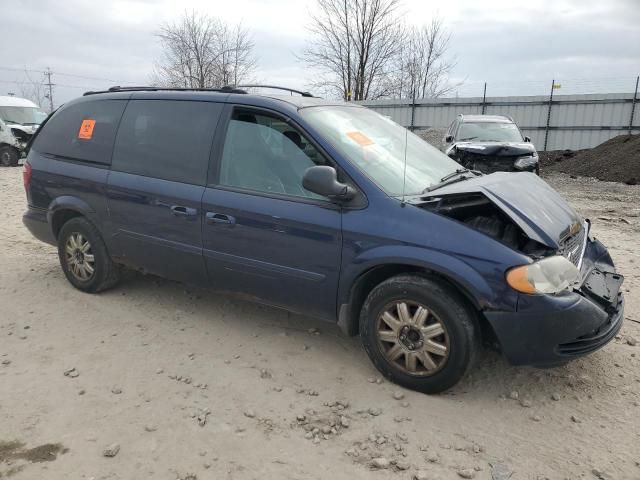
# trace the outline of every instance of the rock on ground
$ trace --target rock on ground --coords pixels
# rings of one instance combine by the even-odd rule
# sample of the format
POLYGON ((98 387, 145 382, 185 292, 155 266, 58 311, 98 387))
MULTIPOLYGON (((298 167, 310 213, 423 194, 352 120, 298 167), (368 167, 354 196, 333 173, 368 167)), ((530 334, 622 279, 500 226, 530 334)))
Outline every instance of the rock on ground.
POLYGON ((120 445, 116 443, 115 443, 106 447, 103 451, 103 456, 108 457, 114 457, 119 453, 120 449, 120 445))

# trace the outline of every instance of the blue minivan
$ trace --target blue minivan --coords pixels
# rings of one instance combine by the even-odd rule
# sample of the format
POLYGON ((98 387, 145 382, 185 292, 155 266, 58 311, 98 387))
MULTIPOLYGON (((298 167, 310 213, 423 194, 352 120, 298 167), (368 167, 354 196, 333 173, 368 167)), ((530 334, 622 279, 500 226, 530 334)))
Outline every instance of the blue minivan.
POLYGON ((376 369, 398 384, 427 393, 442 392, 463 378, 483 345, 499 349, 513 365, 552 366, 600 349, 616 335, 623 321, 622 280, 604 246, 590 235, 590 225, 542 180, 532 173, 497 173, 486 175, 468 170, 389 119, 363 107, 301 95, 254 95, 238 89, 201 90, 115 87, 105 92, 90 92, 58 109, 43 125, 31 143, 23 173, 28 205, 23 222, 36 238, 57 246, 62 269, 72 286, 91 294, 115 286, 123 266, 232 294, 337 323, 347 335, 359 335, 376 369))

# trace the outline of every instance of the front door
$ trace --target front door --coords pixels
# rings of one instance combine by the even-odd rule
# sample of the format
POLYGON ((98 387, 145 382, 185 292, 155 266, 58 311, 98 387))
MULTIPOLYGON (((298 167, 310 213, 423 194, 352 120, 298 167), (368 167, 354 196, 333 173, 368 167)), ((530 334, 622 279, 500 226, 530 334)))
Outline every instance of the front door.
POLYGON ((336 296, 339 274, 342 241, 341 224, 341 209, 327 199, 305 190, 302 186, 302 176, 308 167, 327 163, 325 159, 301 132, 279 117, 243 108, 235 108, 230 116, 216 180, 206 188, 203 199, 204 220, 203 229, 203 251, 211 284, 217 289, 241 293, 260 301, 290 309, 305 314, 334 320, 336 313, 336 296))

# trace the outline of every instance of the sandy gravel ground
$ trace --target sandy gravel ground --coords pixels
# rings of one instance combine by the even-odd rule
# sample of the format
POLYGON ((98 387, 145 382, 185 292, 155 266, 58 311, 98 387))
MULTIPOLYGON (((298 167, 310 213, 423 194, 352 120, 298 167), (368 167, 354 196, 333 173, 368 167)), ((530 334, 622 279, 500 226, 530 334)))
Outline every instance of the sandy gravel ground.
POLYGON ((464 381, 445 395, 429 396, 402 390, 379 377, 356 340, 343 337, 335 326, 131 272, 115 290, 91 296, 72 289, 62 275, 54 248, 38 243, 20 223, 25 203, 19 168, 0 169, 0 477, 15 479, 389 479, 491 479, 640 479, 640 347, 632 345, 640 336, 640 308, 640 188, 557 175, 548 179, 579 211, 593 220, 595 232, 608 246, 626 280, 627 320, 619 337, 604 349, 559 369, 512 368, 496 354, 488 353, 464 381))

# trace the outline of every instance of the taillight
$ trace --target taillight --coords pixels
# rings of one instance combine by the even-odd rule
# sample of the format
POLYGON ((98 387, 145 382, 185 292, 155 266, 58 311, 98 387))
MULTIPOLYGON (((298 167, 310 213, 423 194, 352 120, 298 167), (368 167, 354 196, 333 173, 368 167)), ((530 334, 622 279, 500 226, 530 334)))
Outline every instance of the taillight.
POLYGON ((23 182, 25 190, 28 190, 28 188, 31 182, 32 176, 32 168, 28 161, 25 161, 23 168, 23 182))

